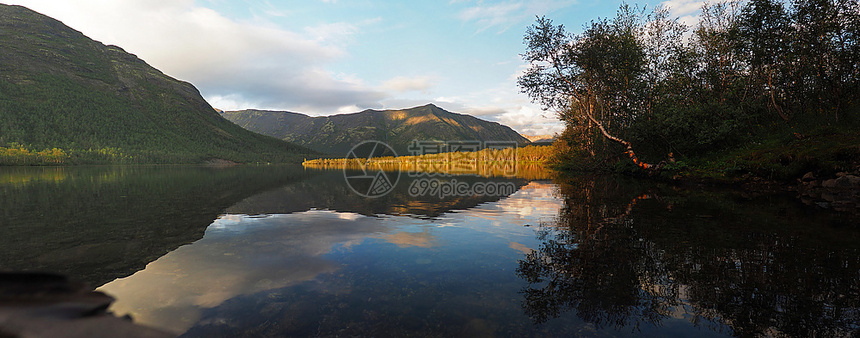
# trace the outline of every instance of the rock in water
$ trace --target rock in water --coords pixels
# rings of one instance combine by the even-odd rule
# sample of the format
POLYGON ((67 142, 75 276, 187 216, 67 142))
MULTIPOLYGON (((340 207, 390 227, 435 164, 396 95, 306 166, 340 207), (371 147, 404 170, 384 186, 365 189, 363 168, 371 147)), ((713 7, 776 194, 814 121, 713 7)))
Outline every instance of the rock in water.
POLYGON ((118 318, 106 311, 114 299, 103 293, 93 291, 83 283, 72 281, 61 275, 42 273, 0 273, 0 337, 158 337, 173 337, 168 333, 137 325, 126 318, 118 318))

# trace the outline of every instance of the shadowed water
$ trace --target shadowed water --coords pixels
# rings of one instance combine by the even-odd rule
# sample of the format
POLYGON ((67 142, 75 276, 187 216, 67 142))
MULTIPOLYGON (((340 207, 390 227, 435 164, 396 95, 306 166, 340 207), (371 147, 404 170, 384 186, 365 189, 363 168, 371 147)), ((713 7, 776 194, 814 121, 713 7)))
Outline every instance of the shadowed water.
POLYGON ((306 170, 299 167, 249 167, 216 169, 192 167, 97 167, 89 168, 0 168, 0 227, 0 270, 57 271, 85 281, 118 299, 111 309, 119 315, 128 313, 138 322, 187 336, 641 336, 849 336, 860 331, 860 234, 855 219, 808 209, 791 196, 773 195, 751 196, 737 192, 676 187, 616 177, 572 177, 536 181, 531 178, 441 177, 468 183, 512 184, 517 191, 504 196, 413 196, 408 189, 415 178, 404 175, 391 193, 375 200, 358 196, 347 186, 342 171, 306 170))

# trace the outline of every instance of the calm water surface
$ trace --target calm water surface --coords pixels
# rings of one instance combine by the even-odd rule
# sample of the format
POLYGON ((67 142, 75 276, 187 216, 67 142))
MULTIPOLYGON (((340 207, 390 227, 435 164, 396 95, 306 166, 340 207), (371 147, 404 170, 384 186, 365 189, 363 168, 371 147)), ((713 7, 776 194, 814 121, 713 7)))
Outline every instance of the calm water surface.
POLYGON ((519 178, 445 177, 472 184, 489 182, 515 186, 516 192, 504 196, 412 197, 407 190, 414 178, 403 176, 393 192, 377 200, 359 197, 348 188, 341 171, 305 170, 299 167, 250 167, 221 169, 174 167, 0 168, 0 270, 64 272, 118 298, 111 310, 120 315, 129 314, 138 322, 190 337, 239 336, 846 336, 860 334, 860 230, 853 218, 811 210, 786 195, 751 196, 736 192, 670 186, 616 177, 575 177, 548 179, 534 172, 519 178))

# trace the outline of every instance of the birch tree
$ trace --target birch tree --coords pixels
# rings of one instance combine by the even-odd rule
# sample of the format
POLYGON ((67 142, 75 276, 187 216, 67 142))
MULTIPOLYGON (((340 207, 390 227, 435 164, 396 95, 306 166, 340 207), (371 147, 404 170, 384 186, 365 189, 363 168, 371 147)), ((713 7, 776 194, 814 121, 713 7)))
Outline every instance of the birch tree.
MULTIPOLYGON (((524 39, 527 47, 526 53, 521 56, 530 66, 518 81, 521 90, 547 109, 555 109, 568 127, 578 128, 586 133, 596 130, 604 139, 621 145, 628 156, 639 166, 646 169, 655 167, 638 159, 632 144, 621 136, 625 130, 643 110, 644 76, 646 72, 646 53, 641 41, 642 17, 634 8, 624 5, 613 20, 599 19, 591 22, 580 35, 569 34, 562 25, 556 25, 546 17, 538 18, 536 23, 528 28, 524 39)), ((593 155, 598 144, 591 143, 585 145, 593 155)))

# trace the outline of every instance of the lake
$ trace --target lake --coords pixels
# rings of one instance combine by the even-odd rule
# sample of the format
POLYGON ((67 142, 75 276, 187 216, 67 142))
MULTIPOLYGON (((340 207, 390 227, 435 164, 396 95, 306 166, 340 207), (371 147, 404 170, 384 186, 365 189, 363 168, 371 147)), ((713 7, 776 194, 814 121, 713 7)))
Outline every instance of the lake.
POLYGON ((0 167, 0 271, 55 271, 85 282, 117 299, 110 310, 119 315, 129 314, 136 322, 188 337, 241 336, 461 336, 465 337, 586 336, 850 336, 860 334, 860 229, 856 218, 806 207, 791 195, 750 193, 688 185, 671 185, 622 177, 557 177, 532 169, 511 177, 398 174, 385 180, 386 185, 357 186, 350 171, 281 166, 216 168, 185 166, 105 167, 0 167), (374 199, 360 196, 367 191, 384 192, 374 199))

